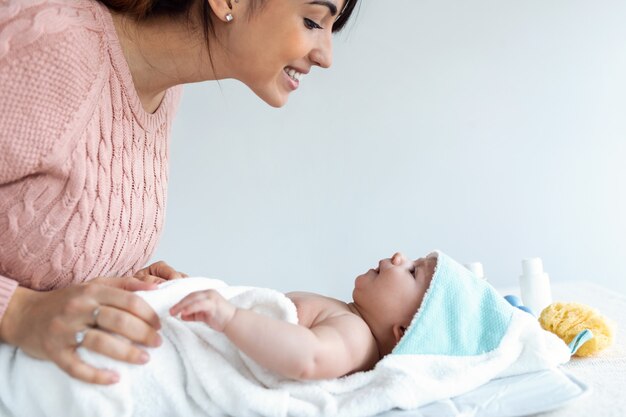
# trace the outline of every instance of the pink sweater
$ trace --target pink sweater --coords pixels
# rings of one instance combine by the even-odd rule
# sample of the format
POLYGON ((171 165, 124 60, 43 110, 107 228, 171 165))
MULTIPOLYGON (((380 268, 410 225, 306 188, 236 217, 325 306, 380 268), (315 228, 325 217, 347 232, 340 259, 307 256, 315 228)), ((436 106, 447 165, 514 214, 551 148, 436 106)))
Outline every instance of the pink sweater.
POLYGON ((167 178, 168 141, 172 120, 180 95, 181 87, 168 90, 160 106, 154 114, 145 113, 137 94, 108 10, 94 0, 1 0, 0 5, 0 321, 17 285, 39 290, 61 288, 101 276, 122 276, 142 268, 154 251, 164 220, 167 178))

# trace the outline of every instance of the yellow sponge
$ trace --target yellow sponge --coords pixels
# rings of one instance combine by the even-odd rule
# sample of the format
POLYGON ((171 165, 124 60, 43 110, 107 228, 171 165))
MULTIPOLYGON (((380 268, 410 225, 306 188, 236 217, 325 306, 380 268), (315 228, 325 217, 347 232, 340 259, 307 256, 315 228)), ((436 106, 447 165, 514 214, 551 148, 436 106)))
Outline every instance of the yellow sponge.
POLYGON ((614 331, 612 327, 605 318, 592 308, 586 305, 578 303, 566 303, 556 302, 545 308, 541 313, 539 320, 542 328, 555 334, 568 344, 572 341, 577 334, 586 329, 590 330, 593 333, 594 337, 582 345, 575 355, 576 356, 584 357, 591 356, 610 346, 613 342, 614 331))

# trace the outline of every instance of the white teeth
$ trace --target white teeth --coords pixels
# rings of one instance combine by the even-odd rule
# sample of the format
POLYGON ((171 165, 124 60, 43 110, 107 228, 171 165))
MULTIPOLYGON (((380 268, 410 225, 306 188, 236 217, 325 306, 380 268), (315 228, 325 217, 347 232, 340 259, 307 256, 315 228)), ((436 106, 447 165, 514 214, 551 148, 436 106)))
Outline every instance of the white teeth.
POLYGON ((285 68, 285 73, 291 78, 297 81, 300 81, 301 77, 302 79, 303 74, 299 72, 292 68, 285 68))

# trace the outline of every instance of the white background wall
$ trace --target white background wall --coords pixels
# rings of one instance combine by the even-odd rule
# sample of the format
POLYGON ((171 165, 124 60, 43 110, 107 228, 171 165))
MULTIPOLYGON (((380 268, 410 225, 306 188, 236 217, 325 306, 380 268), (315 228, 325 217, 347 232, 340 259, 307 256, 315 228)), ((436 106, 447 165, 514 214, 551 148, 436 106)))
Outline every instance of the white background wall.
POLYGON ((171 150, 169 205, 165 231, 156 255, 190 274, 222 278, 232 283, 267 286, 282 290, 309 290, 349 299, 354 277, 398 249, 415 258, 439 247, 460 261, 483 261, 489 280, 497 286, 516 286, 522 257, 541 256, 553 281, 590 280, 626 294, 626 17, 625 0, 395 0, 363 0, 357 20, 336 40, 334 66, 328 71, 316 69, 305 78, 287 106, 279 110, 268 107, 242 85, 231 81, 187 86, 174 129, 171 150))

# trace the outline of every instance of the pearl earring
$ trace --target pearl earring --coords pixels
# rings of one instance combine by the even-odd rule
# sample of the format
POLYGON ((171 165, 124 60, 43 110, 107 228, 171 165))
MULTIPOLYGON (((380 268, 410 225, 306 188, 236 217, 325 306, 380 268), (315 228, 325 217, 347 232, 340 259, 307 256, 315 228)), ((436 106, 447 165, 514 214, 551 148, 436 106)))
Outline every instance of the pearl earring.
POLYGON ((227 22, 231 22, 234 18, 232 14, 231 13, 227 13, 229 14, 226 14, 225 18, 227 22))

